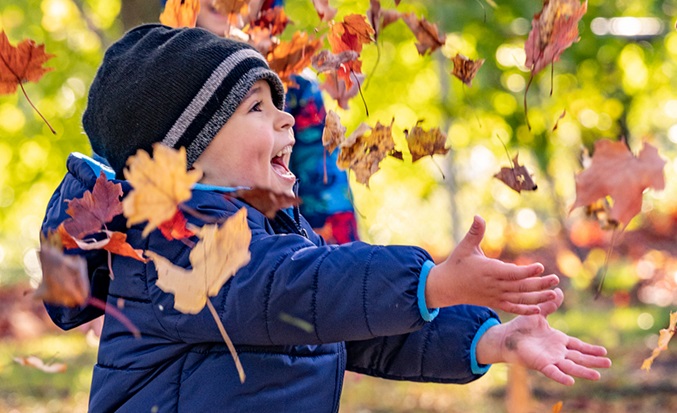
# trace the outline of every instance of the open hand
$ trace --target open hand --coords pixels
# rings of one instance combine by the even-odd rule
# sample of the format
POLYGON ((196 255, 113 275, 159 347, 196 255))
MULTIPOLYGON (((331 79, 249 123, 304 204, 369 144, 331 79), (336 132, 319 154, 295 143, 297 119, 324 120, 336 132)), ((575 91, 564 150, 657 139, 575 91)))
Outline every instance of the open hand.
POLYGON ((593 368, 607 368, 611 366, 611 360, 606 357, 606 349, 601 346, 591 345, 549 326, 546 316, 558 308, 562 301, 562 292, 558 288, 555 303, 547 303, 541 306, 541 315, 519 316, 507 323, 490 328, 480 340, 477 349, 477 359, 479 363, 486 364, 497 362, 504 362, 517 364, 533 370, 539 371, 547 377, 563 385, 574 385, 574 376, 590 380, 598 380, 601 374, 593 368))
POLYGON ((449 306, 459 304, 471 304, 489 307, 520 315, 538 314, 540 310, 538 304, 553 301, 556 297, 555 292, 549 289, 559 283, 557 275, 540 276, 544 270, 543 266, 539 263, 527 265, 515 265, 486 257, 479 246, 483 238, 486 226, 482 217, 476 216, 469 231, 445 261, 431 269, 426 285, 426 303, 429 308, 449 306))

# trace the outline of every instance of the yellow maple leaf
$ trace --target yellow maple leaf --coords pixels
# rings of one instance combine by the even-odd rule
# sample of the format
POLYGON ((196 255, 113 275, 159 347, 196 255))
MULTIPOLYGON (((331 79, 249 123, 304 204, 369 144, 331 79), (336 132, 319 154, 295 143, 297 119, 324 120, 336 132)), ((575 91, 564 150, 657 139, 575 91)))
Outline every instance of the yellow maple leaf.
POLYGON ((652 355, 644 360, 640 369, 649 371, 654 361, 662 351, 667 350, 668 344, 675 333, 675 330, 677 326, 677 311, 675 312, 671 312, 670 315, 669 327, 666 329, 660 329, 659 337, 656 348, 653 350, 652 355))
POLYGON ((197 17, 200 11, 200 0, 168 0, 162 13, 159 18, 160 22, 165 25, 174 28, 187 27, 191 28, 196 26, 197 17))
POLYGON ((416 124, 409 132, 406 132, 406 138, 410 152, 412 156, 412 162, 415 162, 425 156, 431 156, 435 154, 447 154, 449 149, 445 147, 447 136, 438 128, 434 128, 426 131, 416 124))
POLYGON ((201 170, 197 169, 186 171, 186 155, 185 148, 181 147, 178 151, 156 143, 153 147, 154 158, 150 157, 147 152, 140 150, 126 162, 129 169, 124 169, 124 176, 134 188, 123 201, 123 209, 124 215, 128 220, 126 225, 131 226, 145 221, 149 221, 143 232, 144 237, 163 223, 173 218, 179 204, 191 198, 191 188, 202 176, 201 170))
POLYGON ((385 125, 378 122, 374 128, 370 128, 367 124, 362 124, 346 139, 339 145, 340 151, 337 161, 337 165, 343 169, 350 168, 355 174, 356 180, 361 183, 368 186, 370 177, 380 169, 380 162, 394 150, 394 141, 392 135, 392 131, 393 119, 389 125, 385 125), (365 134, 370 131, 369 135, 365 134))

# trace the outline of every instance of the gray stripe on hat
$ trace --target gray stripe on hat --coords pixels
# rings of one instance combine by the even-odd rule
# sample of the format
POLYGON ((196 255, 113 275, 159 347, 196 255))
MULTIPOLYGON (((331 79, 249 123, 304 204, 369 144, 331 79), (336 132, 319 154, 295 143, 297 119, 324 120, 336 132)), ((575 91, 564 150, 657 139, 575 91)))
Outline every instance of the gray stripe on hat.
POLYGON ((266 67, 256 67, 251 69, 241 77, 224 100, 220 108, 214 114, 210 120, 191 143, 186 150, 187 154, 187 162, 190 166, 207 147, 211 142, 219 131, 232 115, 245 97, 255 82, 262 79, 277 79, 277 75, 266 67))
POLYGON ((266 62, 262 55, 256 50, 247 48, 238 51, 227 57, 212 73, 200 90, 185 109, 170 130, 162 140, 162 144, 173 148, 180 138, 203 108, 223 81, 237 64, 248 58, 256 58, 266 62))

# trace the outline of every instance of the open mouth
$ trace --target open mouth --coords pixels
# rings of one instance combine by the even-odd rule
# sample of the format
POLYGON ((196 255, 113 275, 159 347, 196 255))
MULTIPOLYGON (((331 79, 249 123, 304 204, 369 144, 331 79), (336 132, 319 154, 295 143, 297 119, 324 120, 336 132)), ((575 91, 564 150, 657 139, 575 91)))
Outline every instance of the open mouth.
POLYGON ((293 146, 289 145, 280 150, 271 160, 271 165, 274 171, 280 176, 284 178, 295 179, 294 174, 289 170, 288 166, 293 146))

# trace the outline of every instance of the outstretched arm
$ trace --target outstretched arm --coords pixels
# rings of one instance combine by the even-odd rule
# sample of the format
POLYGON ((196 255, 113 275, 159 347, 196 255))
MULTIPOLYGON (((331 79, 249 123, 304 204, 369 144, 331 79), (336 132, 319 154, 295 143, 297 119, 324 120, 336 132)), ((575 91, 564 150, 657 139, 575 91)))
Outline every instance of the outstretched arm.
POLYGON ((487 330, 478 343, 476 357, 480 364, 491 364, 501 362, 518 364, 540 372, 550 379, 565 385, 574 385, 574 376, 590 380, 598 380, 601 374, 593 368, 607 368, 611 366, 611 360, 605 356, 607 351, 604 347, 589 344, 550 327, 545 317, 557 309, 562 302, 563 296, 561 290, 555 289, 557 297, 555 301, 542 304, 540 315, 519 316, 507 323, 495 326, 487 330))
POLYGON ((555 274, 540 276, 544 270, 543 266, 539 263, 527 265, 515 265, 486 257, 479 246, 485 231, 485 221, 476 215, 470 230, 445 261, 431 269, 426 285, 425 296, 427 306, 431 308, 467 304, 486 306, 521 315, 538 314, 540 310, 538 304, 556 300, 555 292, 548 289, 558 284, 559 280, 555 274))

